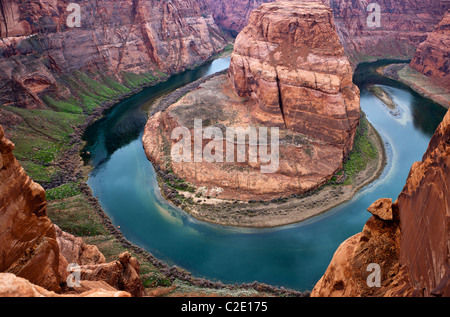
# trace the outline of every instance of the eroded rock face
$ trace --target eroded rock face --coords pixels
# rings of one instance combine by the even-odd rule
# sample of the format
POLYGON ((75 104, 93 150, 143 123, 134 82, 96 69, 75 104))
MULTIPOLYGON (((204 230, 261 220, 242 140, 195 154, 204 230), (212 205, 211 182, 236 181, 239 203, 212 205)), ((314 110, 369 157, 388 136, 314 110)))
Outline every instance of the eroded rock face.
POLYGON ((99 264, 106 262, 105 258, 96 246, 90 245, 85 244, 82 238, 74 236, 66 232, 62 231, 59 227, 55 225, 55 229, 58 243, 62 256, 66 259, 68 263, 75 263, 80 265, 99 264))
POLYGON ((421 2, 406 0, 385 0, 373 2, 379 5, 380 11, 380 21, 379 25, 367 23, 368 19, 373 22, 368 7, 371 2, 364 1, 338 0, 324 0, 333 10, 337 29, 348 56, 353 64, 381 58, 403 58, 408 59, 412 57, 417 47, 435 27, 450 5, 447 1, 426 0, 421 2))
POLYGON ((382 198, 378 200, 371 204, 367 210, 368 211, 378 218, 384 220, 393 220, 392 199, 384 198, 382 198))
POLYGON ((248 24, 248 20, 250 16, 251 12, 263 3, 271 2, 274 0, 232 0, 228 1, 214 0, 207 0, 210 6, 211 11, 213 15, 214 19, 219 26, 226 30, 230 31, 236 35, 248 24))
POLYGON ((352 69, 346 57, 335 28, 331 10, 319 2, 276 2, 262 5, 252 13, 249 23, 237 37, 229 71, 229 77, 239 96, 253 98, 258 105, 253 115, 266 125, 284 127, 288 129, 341 148, 346 154, 351 149, 360 113, 358 88, 352 83, 352 69))
POLYGON ((58 76, 79 70, 89 71, 95 74, 107 74, 120 81, 121 72, 138 73, 147 73, 160 71, 171 74, 201 63, 222 49, 226 43, 212 17, 208 12, 204 0, 145 1, 133 0, 105 1, 79 1, 80 8, 81 27, 69 28, 65 22, 70 12, 66 11, 70 1, 37 0, 27 1, 10 0, 4 2, 0 16, 0 33, 2 40, 0 44, 0 80, 3 84, 0 90, 0 103, 30 108, 42 107, 42 101, 38 98, 45 93, 51 93, 59 97, 68 97, 67 86, 59 80, 58 76))
POLYGON ((376 209, 381 206, 385 209, 393 208, 393 220, 383 220, 377 216, 372 216, 367 222, 362 232, 346 240, 340 245, 324 275, 313 289, 311 296, 450 296, 450 267, 449 258, 450 224, 449 220, 450 210, 450 113, 448 112, 437 129, 422 160, 413 164, 404 188, 395 203, 391 204, 387 199, 375 203, 376 209), (368 275, 367 268, 370 263, 379 264, 381 272, 380 287, 370 287, 367 282, 368 275))
POLYGON ((433 136, 421 162, 414 163, 409 174, 405 187, 397 200, 402 235, 400 247, 400 264, 407 267, 411 284, 415 291, 415 295, 422 296, 450 296, 450 251, 449 246, 450 236, 450 114, 448 111, 445 117, 433 136))
POLYGON ((41 186, 30 179, 13 155, 14 144, 4 137, 3 129, 0 125, 0 252, 0 272, 9 272, 26 279, 51 291, 59 291, 60 277, 58 271, 59 250, 54 227, 46 213, 45 191, 41 186))
POLYGON ((410 64, 411 67, 429 77, 436 78, 441 78, 445 81, 449 81, 450 77, 450 10, 445 15, 432 33, 430 33, 425 41, 420 44, 410 64))

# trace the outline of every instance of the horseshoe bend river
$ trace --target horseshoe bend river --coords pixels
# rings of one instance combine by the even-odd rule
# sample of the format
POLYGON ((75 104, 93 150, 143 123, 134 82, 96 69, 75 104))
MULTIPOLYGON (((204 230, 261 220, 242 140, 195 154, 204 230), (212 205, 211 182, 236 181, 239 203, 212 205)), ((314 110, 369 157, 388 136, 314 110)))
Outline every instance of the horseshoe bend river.
POLYGON ((226 227, 199 221, 166 201, 160 195, 155 171, 145 155, 141 140, 148 113, 154 100, 197 79, 225 69, 229 66, 230 58, 221 58, 202 66, 171 77, 168 81, 149 88, 121 102, 105 113, 104 117, 96 122, 85 131, 84 139, 87 143, 85 150, 90 152, 90 163, 94 167, 87 182, 105 212, 128 240, 151 253, 159 259, 189 271, 195 276, 230 283, 244 283, 256 281, 301 291, 310 290, 324 273, 335 251, 344 240, 362 230, 365 223, 371 215, 366 210, 374 200, 385 197, 395 200, 403 188, 412 163, 421 159, 436 128, 445 114, 446 110, 400 83, 378 74, 374 69, 396 61, 381 61, 359 65, 355 72, 354 81, 361 90, 361 107, 368 119, 382 137, 387 152, 387 163, 381 176, 375 181, 360 190, 353 199, 327 212, 300 223, 275 228, 257 229, 226 227), (397 105, 400 115, 393 116, 385 105, 367 90, 372 85, 378 85, 386 91, 397 105))

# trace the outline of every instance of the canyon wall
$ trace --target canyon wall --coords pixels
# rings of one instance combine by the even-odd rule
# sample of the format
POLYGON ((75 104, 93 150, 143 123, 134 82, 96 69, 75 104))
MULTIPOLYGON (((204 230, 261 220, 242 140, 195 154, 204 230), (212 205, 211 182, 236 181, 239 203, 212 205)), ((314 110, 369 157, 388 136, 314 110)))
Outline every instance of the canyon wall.
POLYGON ((145 293, 139 278, 139 263, 127 252, 120 255, 118 260, 106 263, 104 255, 100 252, 96 246, 85 244, 81 239, 62 231, 51 222, 47 215, 47 204, 44 189, 29 177, 13 155, 14 144, 4 137, 4 129, 0 125, 0 296, 27 296, 32 293, 41 293, 49 296, 55 293, 94 295, 100 293, 106 296, 124 295, 141 296, 145 293), (66 282, 70 272, 68 268, 69 264, 79 264, 80 283, 79 287, 71 288, 66 282))
POLYGON ((355 132, 359 121, 359 89, 352 82, 352 70, 339 39, 335 28, 331 10, 319 2, 277 2, 262 5, 252 13, 249 23, 241 32, 236 39, 229 70, 230 80, 239 96, 252 98, 257 102, 257 108, 251 113, 267 126, 280 126, 343 149, 344 155, 351 149, 355 132))
POLYGON ((228 1, 214 0, 207 0, 209 4, 212 14, 218 26, 230 32, 234 35, 236 35, 248 24, 248 20, 252 11, 264 3, 271 2, 274 0, 232 0, 228 1))
MULTIPOLYGON (((427 0, 418 2, 409 0, 384 0, 373 2, 380 5, 380 26, 369 26, 367 22, 369 14, 368 6, 370 2, 366 1, 336 0, 322 0, 333 10, 334 20, 340 37, 350 61, 355 65, 360 62, 382 58, 397 58, 408 59, 412 57, 418 44, 425 40, 428 33, 432 31, 444 14, 450 7, 450 2, 443 0, 427 0)), ((237 33, 244 28, 252 10, 265 2, 270 2, 274 0, 236 0, 232 1, 208 0, 216 22, 219 26, 237 33)), ((307 2, 311 0, 304 0, 300 2, 307 2)))
POLYGON ((52 291, 60 290, 59 260, 59 251, 55 230, 51 222, 46 216, 46 205, 45 192, 41 186, 30 179, 13 155, 14 144, 4 137, 3 129, 0 125, 0 252, 0 272, 9 272, 29 280, 33 283, 52 291))
POLYGON ((442 83, 449 82, 450 68, 450 11, 448 11, 436 27, 436 29, 428 35, 427 39, 419 45, 415 54, 410 64, 410 67, 420 72, 429 77, 436 78, 441 78, 443 79, 442 83))
POLYGON ((342 243, 336 251, 326 272, 313 289, 310 296, 450 296, 450 250, 449 246, 450 236, 450 113, 448 112, 434 134, 424 155, 421 162, 415 162, 412 166, 403 190, 394 203, 389 200, 376 201, 368 210, 374 214, 366 223, 362 232, 351 237, 342 243), (371 284, 374 280, 372 264, 379 265, 380 273, 379 277, 380 285, 371 284))
POLYGON ((40 97, 45 94, 51 93, 62 99, 69 97, 70 93, 67 89, 68 83, 58 77, 80 70, 90 73, 94 77, 109 74, 115 81, 122 82, 124 74, 153 74, 160 72, 172 74, 201 63, 210 58, 225 46, 226 42, 208 11, 204 0, 145 1, 141 0, 95 1, 91 0, 75 1, 34 0, 28 1, 2 0, 0 7, 0 58, 0 81, 4 83, 0 89, 0 104, 31 108, 43 108, 43 103, 40 97), (67 11, 70 2, 80 5, 80 27, 68 27, 67 20, 72 11, 67 11))

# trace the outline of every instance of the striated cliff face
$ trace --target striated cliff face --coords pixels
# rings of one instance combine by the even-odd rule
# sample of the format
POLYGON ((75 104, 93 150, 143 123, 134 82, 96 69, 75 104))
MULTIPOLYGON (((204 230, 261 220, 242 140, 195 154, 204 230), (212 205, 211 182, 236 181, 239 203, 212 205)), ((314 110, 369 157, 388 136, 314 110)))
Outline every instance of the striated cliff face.
POLYGON ((0 125, 0 273, 0 295, 5 296, 27 296, 32 293, 41 293, 40 289, 45 289, 44 295, 53 296, 51 292, 77 294, 87 292, 82 296, 93 295, 97 292, 111 295, 123 295, 142 296, 144 292, 139 276, 140 263, 127 252, 120 255, 117 261, 106 263, 104 255, 94 246, 85 244, 82 240, 62 231, 51 222, 47 215, 47 206, 44 189, 30 179, 13 155, 14 144, 4 137, 4 130, 0 125), (66 280, 70 273, 67 268, 69 264, 78 264, 81 280, 81 287, 71 288, 66 285, 66 280), (27 280, 26 284, 19 277, 27 280), (119 290, 125 291, 120 294, 119 290))
POLYGON ((429 77, 436 78, 442 78, 448 81, 450 73, 450 10, 445 15, 436 27, 436 28, 433 32, 429 34, 426 40, 420 44, 409 66, 429 77))
POLYGON ((222 49, 226 43, 207 8, 204 0, 145 1, 141 0, 97 1, 86 0, 74 2, 80 5, 80 27, 68 27, 66 21, 71 11, 66 11, 71 1, 34 0, 30 1, 2 0, 0 8, 0 57, 0 80, 4 83, 0 89, 0 104, 12 105, 30 108, 39 108, 44 106, 40 97, 45 93, 51 93, 63 98, 70 95, 67 89, 67 83, 59 79, 59 76, 80 70, 96 74, 108 74, 120 82, 124 73, 153 73, 161 71, 169 74, 181 71, 204 61, 222 49))
MULTIPOLYGON (((321 1, 332 9, 334 18, 340 39, 352 64, 380 58, 411 58, 418 44, 425 40, 428 33, 432 31, 444 14, 450 7, 449 1, 441 0, 437 1, 433 0, 418 1, 402 0, 386 0, 376 1, 380 6, 380 27, 371 27, 366 23, 369 13, 367 7, 371 3, 367 1, 335 0, 323 0, 321 1)), ((239 0, 231 1, 209 0, 212 11, 217 24, 224 28, 239 32, 244 28, 252 10, 266 2, 273 2, 273 0, 239 0)), ((306 2, 311 0, 302 0, 306 2)))
POLYGON ((414 162, 402 192, 394 203, 384 200, 375 202, 368 210, 374 214, 367 222, 362 232, 348 239, 340 245, 324 275, 313 289, 311 296, 450 296, 450 251, 449 247, 450 231, 450 113, 448 112, 433 136, 421 162, 414 162), (369 287, 367 283, 371 270, 366 270, 371 263, 380 265, 380 287, 369 287), (381 216, 388 213, 389 217, 381 216))
POLYGON ((405 186, 398 198, 396 203, 400 220, 401 239, 400 244, 400 265, 407 267, 411 286, 415 290, 414 295, 425 296, 450 296, 450 251, 449 247, 450 235, 450 113, 448 112, 433 136, 421 162, 414 163, 412 167, 405 186))
POLYGON ((335 0, 323 0, 332 8, 338 32, 349 58, 354 64, 380 58, 401 58, 408 59, 412 57, 418 44, 425 40, 428 33, 432 31, 444 14, 450 7, 450 2, 443 0, 439 1, 431 0, 420 1, 400 0, 384 0, 374 2, 380 5, 380 21, 379 26, 370 26, 366 20, 375 21, 369 17, 368 6, 370 2, 365 1, 335 0))
POLYGON ((215 21, 216 21, 217 25, 226 30, 231 31, 231 33, 236 35, 248 24, 248 20, 252 11, 264 3, 273 2, 273 0, 232 0, 228 1, 212 0, 206 0, 208 2, 215 21))
POLYGON ((230 80, 239 96, 253 98, 258 105, 252 114, 267 126, 280 126, 341 148, 345 155, 352 147, 354 135, 359 121, 359 90, 352 82, 352 70, 338 37, 334 24, 331 10, 318 2, 278 2, 262 5, 252 13, 248 26, 237 36, 229 70, 230 80))

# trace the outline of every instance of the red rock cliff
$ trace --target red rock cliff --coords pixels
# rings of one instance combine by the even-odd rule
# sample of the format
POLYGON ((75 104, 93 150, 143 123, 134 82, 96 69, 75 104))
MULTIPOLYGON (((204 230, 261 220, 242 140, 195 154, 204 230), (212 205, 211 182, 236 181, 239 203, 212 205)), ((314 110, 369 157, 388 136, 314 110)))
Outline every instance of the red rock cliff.
MULTIPOLYGON (((103 296, 124 295, 142 296, 145 292, 139 278, 139 263, 126 252, 120 255, 117 261, 105 263, 105 258, 96 246, 85 244, 82 240, 62 231, 51 222, 47 215, 47 205, 44 189, 29 177, 13 155, 14 144, 4 137, 4 130, 0 125, 0 296, 28 296, 18 283, 16 286, 9 284, 18 281, 15 277, 20 277, 51 292, 62 292, 79 293, 96 291, 103 292, 103 296), (67 269, 69 263, 74 263, 80 265, 81 285, 78 289, 67 288, 65 284, 69 273, 67 269), (119 293, 119 289, 127 292, 119 293)), ((29 284, 24 285, 27 289, 29 284)))
POLYGON ((434 78, 442 78, 448 81, 450 73, 450 11, 448 11, 437 26, 433 32, 429 34, 426 40, 420 44, 410 64, 411 67, 427 76, 434 78))
POLYGON ((359 121, 359 90, 352 82, 352 70, 338 37, 334 24, 331 10, 319 2, 277 2, 262 5, 252 13, 249 23, 237 37, 229 71, 229 77, 239 96, 253 98, 259 104, 253 115, 268 125, 280 126, 339 147, 346 153, 351 149, 355 132, 359 121))
POLYGON ((324 275, 316 285, 310 295, 315 296, 450 296, 450 252, 449 248, 450 238, 450 113, 448 112, 437 129, 421 162, 414 162, 403 190, 394 204, 385 200, 375 202, 369 209, 374 215, 368 220, 362 232, 351 237, 340 245, 324 275), (371 262, 380 265, 380 287, 369 287, 367 283, 371 270, 366 270, 371 262), (391 217, 381 216, 387 214, 391 217))
POLYGON ((10 272, 27 279, 36 284, 53 291, 59 290, 60 278, 58 268, 59 249, 57 244, 55 230, 52 223, 46 216, 46 206, 45 193, 42 187, 30 179, 13 155, 14 144, 4 137, 4 131, 0 125, 0 251, 0 272, 10 272))
POLYGON ((2 84, 0 91, 0 104, 10 104, 23 107, 42 107, 42 102, 39 98, 45 91, 67 96, 67 91, 59 86, 65 86, 56 77, 78 70, 89 71, 95 74, 108 74, 120 81, 122 72, 145 73, 161 71, 169 74, 180 71, 204 61, 222 49, 226 43, 212 17, 208 12, 204 0, 145 1, 141 0, 93 1, 89 0, 79 1, 81 27, 67 27, 66 20, 71 11, 66 11, 71 1, 30 0, 32 1, 2 0, 0 7, 0 36, 2 40, 0 44, 0 80, 2 84))

